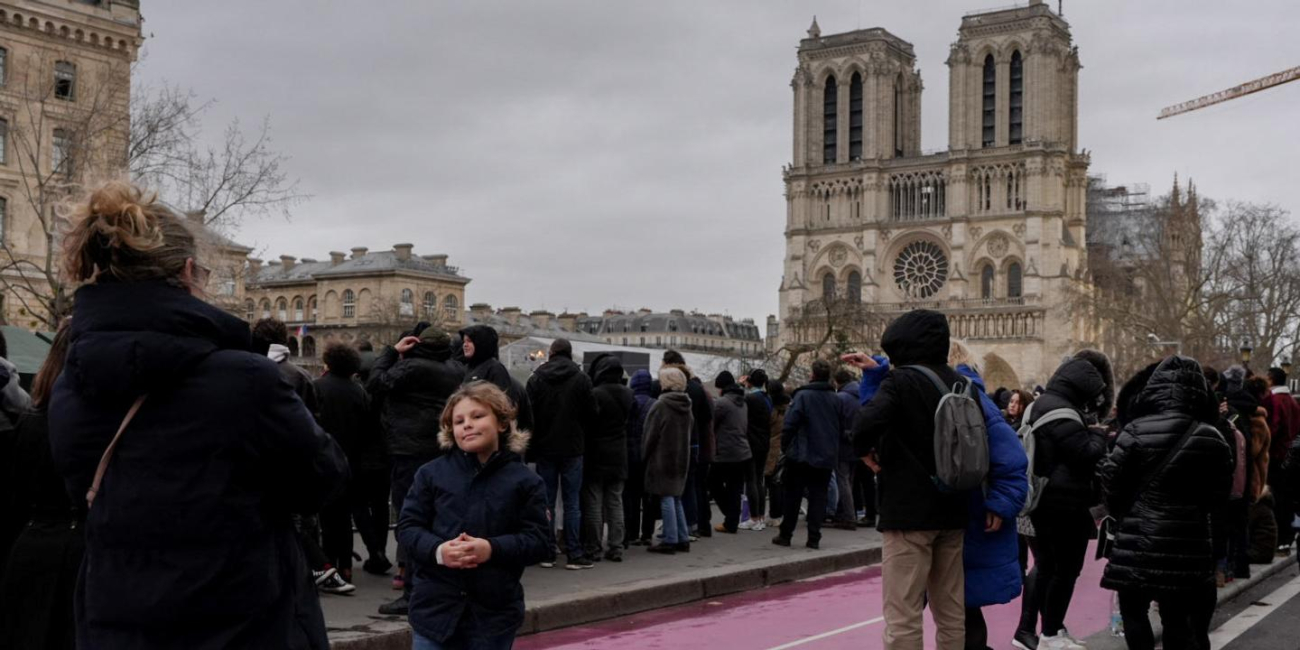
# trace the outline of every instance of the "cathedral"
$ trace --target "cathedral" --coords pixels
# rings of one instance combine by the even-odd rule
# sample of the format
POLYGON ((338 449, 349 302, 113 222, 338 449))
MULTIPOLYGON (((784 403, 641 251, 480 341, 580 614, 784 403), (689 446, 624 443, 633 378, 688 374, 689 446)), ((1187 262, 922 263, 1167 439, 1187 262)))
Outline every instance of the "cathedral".
POLYGON ((921 81, 912 44, 880 27, 824 36, 815 20, 800 44, 793 81, 793 161, 784 171, 787 205, 786 250, 780 296, 783 344, 825 342, 834 327, 857 348, 878 346, 880 332, 893 317, 915 308, 932 308, 947 314, 954 337, 962 339, 979 356, 990 387, 1043 384, 1063 358, 1091 336, 1073 298, 1083 284, 1087 254, 1085 235, 1089 156, 1077 147, 1078 51, 1072 44, 1069 24, 1040 0, 1030 0, 1029 6, 965 15, 949 56, 949 143, 946 152, 921 151, 921 81))

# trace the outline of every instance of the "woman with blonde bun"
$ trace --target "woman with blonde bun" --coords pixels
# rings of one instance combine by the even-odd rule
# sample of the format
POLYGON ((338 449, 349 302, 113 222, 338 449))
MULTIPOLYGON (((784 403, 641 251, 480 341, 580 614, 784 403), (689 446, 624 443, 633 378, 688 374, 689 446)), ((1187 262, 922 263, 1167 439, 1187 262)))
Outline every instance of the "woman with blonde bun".
POLYGON ((75 596, 77 646, 88 648, 326 648, 328 644, 319 602, 291 522, 291 513, 315 512, 348 477, 346 461, 334 441, 321 430, 269 358, 251 353, 248 324, 200 299, 209 272, 199 262, 195 238, 184 218, 129 183, 111 182, 96 189, 76 209, 62 244, 66 278, 81 285, 76 291, 67 362, 53 389, 48 416, 53 458, 72 495, 87 495, 86 547, 75 596))

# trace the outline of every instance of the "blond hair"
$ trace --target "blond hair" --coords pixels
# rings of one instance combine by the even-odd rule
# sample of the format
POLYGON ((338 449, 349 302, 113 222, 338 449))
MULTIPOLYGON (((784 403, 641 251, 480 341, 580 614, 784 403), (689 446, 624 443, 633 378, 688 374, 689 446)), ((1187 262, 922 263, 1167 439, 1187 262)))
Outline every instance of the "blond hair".
POLYGON ((659 373, 660 387, 663 392, 669 392, 674 391, 681 392, 686 390, 687 384, 687 375, 681 370, 674 367, 666 367, 661 369, 659 373))
POLYGON ((440 419, 439 441, 444 450, 455 447, 453 411, 460 402, 467 400, 477 402, 490 410, 504 429, 499 434, 498 446, 503 449, 508 448, 517 453, 522 453, 522 446, 527 444, 528 433, 518 430, 516 420, 517 410, 508 395, 495 385, 485 381, 476 381, 457 390, 448 400, 440 419))
POLYGON ((169 208, 157 201, 157 197, 128 182, 112 181, 102 185, 90 193, 86 200, 76 205, 63 241, 64 271, 75 282, 93 283, 102 279, 129 282, 164 280, 179 283, 189 259, 198 257, 195 237, 183 220, 169 208))
POLYGON ((951 339, 948 360, 948 365, 955 368, 961 365, 965 365, 977 374, 979 374, 979 366, 975 356, 969 348, 961 341, 957 339, 951 339))

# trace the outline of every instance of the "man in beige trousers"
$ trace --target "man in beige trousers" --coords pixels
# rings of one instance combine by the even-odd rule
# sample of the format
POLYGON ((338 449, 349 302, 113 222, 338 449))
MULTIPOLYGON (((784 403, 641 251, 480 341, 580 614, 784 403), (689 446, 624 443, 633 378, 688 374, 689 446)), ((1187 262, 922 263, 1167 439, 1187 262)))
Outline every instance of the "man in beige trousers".
POLYGON ((922 614, 928 600, 937 628, 935 648, 942 650, 964 650, 964 612, 963 533, 966 522, 966 495, 941 491, 934 482, 934 414, 942 395, 932 381, 912 365, 925 367, 950 386, 961 379, 948 364, 949 332, 946 318, 938 312, 917 309, 896 319, 887 329, 880 343, 889 360, 860 353, 845 355, 843 361, 862 369, 861 406, 853 424, 854 450, 878 474, 879 528, 883 535, 884 638, 886 650, 924 650, 922 614))

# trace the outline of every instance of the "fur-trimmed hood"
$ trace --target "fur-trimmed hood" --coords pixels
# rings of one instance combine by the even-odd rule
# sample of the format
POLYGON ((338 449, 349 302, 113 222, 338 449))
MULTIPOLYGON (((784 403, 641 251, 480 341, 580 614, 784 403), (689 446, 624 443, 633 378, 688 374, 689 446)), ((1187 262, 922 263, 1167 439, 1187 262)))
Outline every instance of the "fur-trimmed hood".
MULTIPOLYGON (((517 425, 512 422, 509 429, 502 434, 506 437, 505 444, 500 447, 523 457, 527 449, 532 435, 530 431, 517 429, 517 425)), ((441 448, 445 450, 456 449, 454 435, 452 431, 444 428, 439 430, 438 439, 441 448)))

